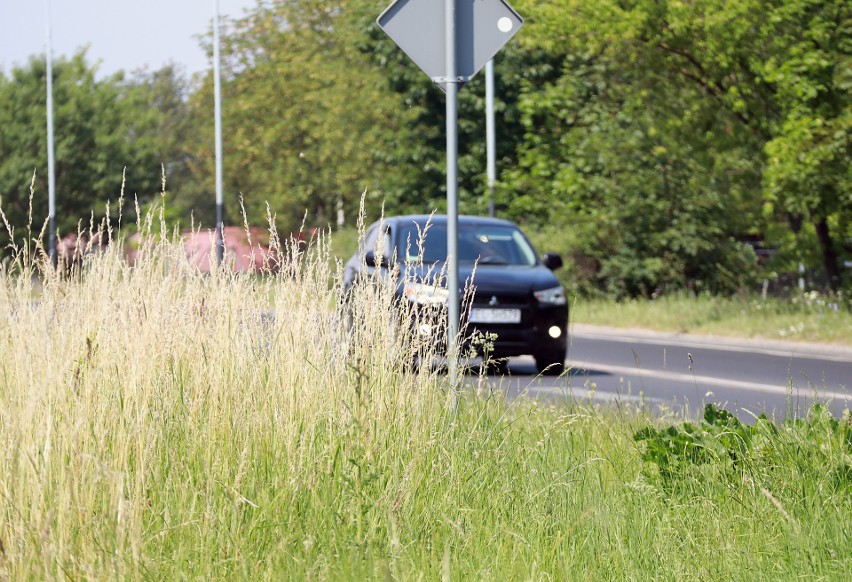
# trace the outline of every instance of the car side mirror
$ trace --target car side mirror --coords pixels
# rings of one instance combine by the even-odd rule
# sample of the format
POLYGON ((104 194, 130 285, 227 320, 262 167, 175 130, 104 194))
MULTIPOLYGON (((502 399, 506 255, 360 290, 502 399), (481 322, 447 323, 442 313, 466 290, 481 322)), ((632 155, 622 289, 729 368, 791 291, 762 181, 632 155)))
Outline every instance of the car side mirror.
POLYGON ((390 263, 387 257, 381 256, 380 260, 377 260, 375 252, 371 250, 366 253, 364 258, 365 260, 365 264, 369 267, 381 267, 386 268, 390 266, 390 263))
POLYGON ((554 253, 546 253, 543 257, 543 264, 550 270, 554 271, 560 268, 564 265, 561 255, 554 253))

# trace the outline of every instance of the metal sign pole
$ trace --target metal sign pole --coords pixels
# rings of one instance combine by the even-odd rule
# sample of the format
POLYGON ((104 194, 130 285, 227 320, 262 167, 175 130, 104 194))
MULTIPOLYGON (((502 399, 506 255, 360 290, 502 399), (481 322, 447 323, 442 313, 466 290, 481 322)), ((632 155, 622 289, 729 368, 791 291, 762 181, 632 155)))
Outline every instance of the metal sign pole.
POLYGON ((214 0, 214 105, 215 127, 215 150, 216 166, 215 170, 216 204, 216 232, 215 239, 217 264, 221 264, 224 258, 223 206, 222 169, 222 136, 221 103, 220 56, 220 35, 219 0, 214 0))
POLYGON ((495 217, 495 211, 494 188, 496 180, 496 136, 495 125, 494 96, 494 64, 492 59, 487 62, 485 71, 486 77, 486 130, 487 152, 487 183, 489 199, 488 203, 489 217, 495 217))
POLYGON ((445 0, 446 60, 446 126, 447 156, 448 254, 448 337, 449 374, 451 387, 451 403, 454 411, 457 405, 458 365, 458 336, 460 317, 458 254, 458 126, 458 90, 456 42, 456 0, 445 0))
POLYGON ((48 253, 53 266, 57 265, 56 242, 55 207, 55 172, 54 149, 52 80, 52 46, 50 1, 46 0, 45 4, 47 16, 46 78, 47 84, 47 138, 49 217, 49 233, 48 242, 49 248, 48 253))
POLYGON ((523 20, 508 4, 506 0, 465 0, 459 5, 456 0, 445 0, 443 19, 436 0, 395 0, 377 19, 378 25, 438 86, 446 91, 447 187, 448 247, 447 268, 448 313, 448 347, 451 407, 455 411, 457 406, 460 310, 460 294, 458 262, 458 92, 523 25, 523 20), (438 39, 442 33, 445 39, 443 48, 438 39))

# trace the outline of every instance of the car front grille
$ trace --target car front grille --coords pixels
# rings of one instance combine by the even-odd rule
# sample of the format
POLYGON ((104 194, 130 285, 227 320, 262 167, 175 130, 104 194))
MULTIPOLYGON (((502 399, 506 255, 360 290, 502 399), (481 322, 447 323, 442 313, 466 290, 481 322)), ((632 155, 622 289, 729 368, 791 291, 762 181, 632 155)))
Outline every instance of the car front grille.
POLYGON ((471 304, 476 307, 524 307, 529 306, 531 302, 531 298, 529 294, 476 293, 471 304))

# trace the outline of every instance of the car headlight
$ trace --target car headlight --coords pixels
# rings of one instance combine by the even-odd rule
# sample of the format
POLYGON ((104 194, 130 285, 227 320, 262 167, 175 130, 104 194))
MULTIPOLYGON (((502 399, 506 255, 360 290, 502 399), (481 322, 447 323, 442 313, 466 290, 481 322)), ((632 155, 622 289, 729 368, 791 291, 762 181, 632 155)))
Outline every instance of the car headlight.
POLYGON ((404 296, 411 302, 421 305, 447 305, 449 293, 446 288, 433 285, 418 283, 407 283, 404 289, 404 296))
POLYGON ((564 289, 561 285, 556 287, 534 292, 535 298, 541 303, 551 305, 564 305, 567 303, 564 289))

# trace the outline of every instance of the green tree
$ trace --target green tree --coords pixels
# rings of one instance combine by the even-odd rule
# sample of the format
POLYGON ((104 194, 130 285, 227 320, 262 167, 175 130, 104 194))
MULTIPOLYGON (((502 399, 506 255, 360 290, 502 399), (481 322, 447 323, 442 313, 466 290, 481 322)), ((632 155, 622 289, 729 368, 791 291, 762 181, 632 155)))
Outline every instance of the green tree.
POLYGON ((760 139, 764 163, 763 196, 773 216, 787 220, 796 234, 804 223, 811 229, 801 229, 797 247, 808 244, 801 238, 813 229, 821 252, 822 266, 834 288, 840 284, 840 250, 837 240, 847 237, 850 212, 849 162, 850 158, 850 102, 849 98, 850 54, 850 4, 842 0, 753 0, 746 2, 728 0, 723 2, 668 2, 654 12, 643 6, 646 17, 636 37, 653 51, 654 63, 694 82, 712 101, 760 139))
POLYGON ((731 291, 744 284, 743 274, 754 268, 749 250, 735 240, 736 235, 747 231, 758 207, 746 204, 719 167, 730 169, 729 159, 740 160, 728 150, 727 156, 692 136, 695 130, 710 131, 719 120, 705 117, 706 112, 692 107, 689 91, 668 99, 634 92, 632 74, 599 55, 569 56, 565 59, 565 74, 552 85, 525 95, 522 105, 527 132, 517 168, 508 172, 503 184, 512 194, 506 211, 518 220, 545 224, 557 222, 570 233, 571 253, 575 264, 574 285, 589 291, 595 287, 614 295, 647 295, 658 289, 691 287, 698 290, 731 291))
MULTIPOLYGON (((543 191, 575 200, 602 183, 613 195, 618 168, 630 168, 630 159, 654 160, 646 152, 665 151, 666 166, 689 168, 675 185, 670 171, 664 183, 631 169, 640 188, 619 204, 618 197, 601 196, 599 205, 621 204, 617 212, 648 228, 638 218, 643 205, 629 204, 640 195, 646 201, 676 195, 695 209, 711 199, 720 202, 709 215, 685 222, 668 214, 668 204, 653 209, 668 221, 659 227, 671 240, 694 238, 723 249, 732 236, 758 238, 770 228, 758 210, 762 204, 768 219, 810 224, 822 250, 822 264, 833 285, 838 285, 840 255, 836 239, 849 237, 849 197, 848 2, 827 0, 655 0, 583 2, 576 0, 555 0, 547 3, 519 2, 529 22, 524 40, 551 53, 567 54, 563 75, 568 78, 543 92, 527 93, 523 106, 528 130, 521 159, 527 175, 516 174, 509 186, 516 186, 523 176, 530 191, 537 186, 543 191), (604 163, 588 164, 586 142, 602 144, 593 150, 604 163), (655 138, 644 146, 633 138, 642 133, 655 138), (551 132, 536 119, 560 121, 551 132), (591 80, 589 66, 606 69, 591 80), (593 113, 603 106, 611 110, 608 118, 593 113), (573 75, 588 87, 578 87, 573 75)), ((635 231, 634 240, 653 238, 653 232, 635 231)), ((649 248, 640 254, 650 260, 661 255, 649 248)), ((808 243, 800 237, 795 254, 808 243)))
MULTIPOLYGON (((396 96, 384 90, 381 74, 357 47, 364 32, 364 1, 296 0, 259 4, 249 15, 230 24, 223 38, 223 129, 225 200, 228 220, 239 221, 239 195, 243 196, 251 222, 263 221, 268 201, 281 226, 298 227, 307 211, 309 224, 322 224, 332 218, 340 201, 349 217, 354 215, 361 193, 366 190, 374 199, 382 199, 382 179, 387 170, 382 153, 404 139, 406 129, 396 96)), ((200 190, 213 193, 213 124, 200 122, 213 116, 212 75, 208 75, 191 101, 200 132, 192 169, 200 190)))
POLYGON ((749 194, 760 189, 761 173, 751 160, 759 156, 760 143, 716 107, 708 107, 701 91, 692 82, 653 65, 642 43, 624 43, 624 23, 583 3, 563 3, 559 11, 552 3, 521 6, 528 21, 524 43, 562 58, 556 79, 537 86, 527 83, 522 93, 520 105, 525 134, 519 149, 519 164, 504 176, 503 189, 508 214, 519 220, 561 225, 574 265, 573 284, 586 290, 599 289, 618 295, 650 294, 657 289, 688 287, 717 291, 732 291, 747 283, 755 268, 753 253, 736 239, 749 234, 759 216, 760 202, 749 194))
POLYGON ((199 133, 194 125, 189 104, 190 86, 179 66, 174 64, 168 64, 154 71, 141 70, 133 73, 125 87, 123 108, 133 110, 132 117, 141 131, 134 136, 133 152, 138 159, 152 160, 160 166, 150 178, 158 180, 156 187, 162 189, 161 179, 165 177, 167 190, 174 191, 192 190, 194 179, 190 169, 193 162, 190 145, 199 133))
MULTIPOLYGON (((96 78, 96 69, 88 64, 83 51, 68 59, 62 58, 55 60, 53 71, 56 198, 56 225, 60 235, 75 231, 80 220, 87 226, 92 215, 103 215, 106 200, 117 200, 121 192, 123 176, 126 172, 125 193, 129 199, 137 195, 144 201, 161 189, 161 164, 166 163, 168 137, 162 136, 165 125, 147 81, 130 82, 120 73, 100 80, 96 78)), ((31 181, 34 174, 33 219, 38 230, 48 213, 46 122, 46 65, 43 57, 32 57, 27 66, 13 69, 9 78, 0 75, 0 195, 4 210, 12 225, 20 227, 26 224, 31 181)))
POLYGON ((852 256, 852 106, 850 98, 852 87, 852 8, 847 1, 799 1, 774 3, 764 34, 774 50, 772 56, 759 65, 763 77, 774 86, 778 112, 765 148, 767 156, 765 192, 768 205, 777 213, 810 222, 818 240, 824 267, 833 286, 838 287, 842 279, 841 258, 852 256))

